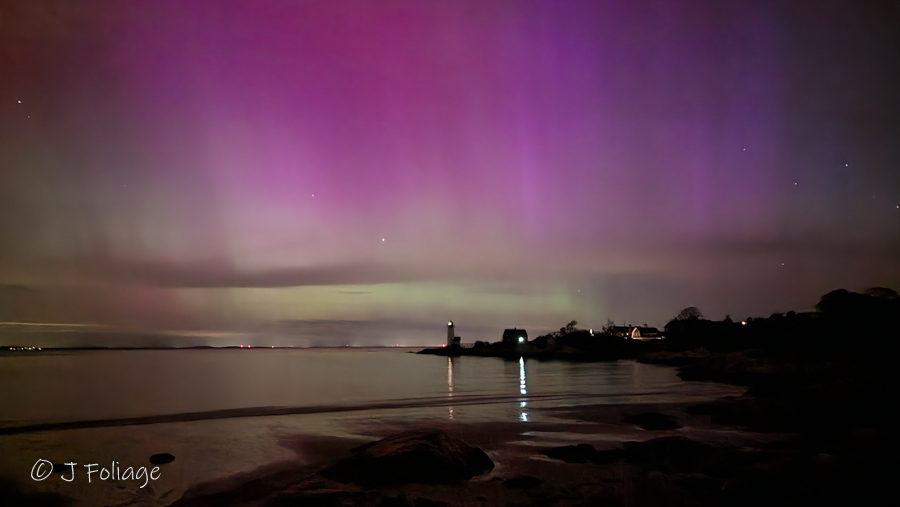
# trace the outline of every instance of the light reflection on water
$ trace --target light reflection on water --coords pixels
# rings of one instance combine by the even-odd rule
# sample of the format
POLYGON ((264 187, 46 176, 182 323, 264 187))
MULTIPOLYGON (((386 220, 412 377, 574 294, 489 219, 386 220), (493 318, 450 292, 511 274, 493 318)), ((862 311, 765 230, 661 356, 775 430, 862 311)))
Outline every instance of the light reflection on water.
MULTIPOLYGON (((525 367, 525 361, 524 357, 519 357, 519 391, 522 396, 527 396, 527 391, 525 367)), ((519 417, 521 421, 528 422, 528 415, 526 409, 527 405, 527 401, 524 397, 520 402, 520 408, 519 417)))
MULTIPOLYGON (((452 398, 453 394, 453 358, 449 357, 447 358, 448 366, 448 398, 452 398)), ((449 419, 454 419, 454 408, 452 404, 449 404, 448 407, 449 415, 449 419)))
MULTIPOLYGON (((521 356, 518 361, 519 369, 519 394, 522 395, 518 398, 520 410, 519 415, 519 421, 528 422, 527 403, 527 390, 525 364, 525 359, 521 356)), ((454 390, 453 380, 454 360, 452 357, 447 357, 447 380, 448 402, 448 416, 451 420, 455 419, 454 414, 455 407, 453 402, 454 390)), ((496 402, 500 402, 500 398, 496 398, 496 402)))

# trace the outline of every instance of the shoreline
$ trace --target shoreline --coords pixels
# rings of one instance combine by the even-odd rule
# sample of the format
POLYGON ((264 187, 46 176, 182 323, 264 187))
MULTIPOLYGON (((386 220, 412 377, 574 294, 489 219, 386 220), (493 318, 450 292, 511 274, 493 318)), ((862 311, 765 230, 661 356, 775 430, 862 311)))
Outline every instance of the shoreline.
POLYGON ((560 343, 543 346, 536 345, 535 340, 519 346, 512 346, 500 342, 479 344, 472 347, 464 347, 455 344, 448 346, 425 348, 416 353, 423 355, 433 355, 443 357, 491 357, 511 361, 521 358, 540 360, 555 360, 575 362, 596 362, 638 359, 647 355, 663 351, 665 347, 663 340, 627 340, 623 338, 599 335, 590 335, 590 339, 584 340, 586 332, 579 331, 572 334, 574 343, 567 345, 560 343))
MULTIPOLYGON (((315 473, 347 453, 357 441, 338 440, 317 448, 319 462, 251 478, 242 485, 204 485, 188 492, 172 505, 284 505, 314 503, 318 505, 656 505, 697 506, 831 503, 836 501, 864 503, 876 501, 890 482, 887 470, 878 465, 890 459, 883 443, 889 438, 886 411, 872 405, 886 388, 871 390, 873 379, 887 374, 878 372, 846 381, 846 371, 872 370, 873 365, 817 360, 797 362, 744 352, 715 353, 699 350, 644 357, 643 362, 676 367, 683 381, 713 381, 749 387, 744 394, 709 401, 656 404, 598 404, 540 409, 558 421, 529 423, 527 430, 517 423, 433 423, 426 426, 457 436, 487 452, 496 465, 491 472, 456 484, 399 484, 369 490, 323 478, 315 473), (679 426, 671 429, 642 429, 627 419, 651 415, 679 426), (203 488, 224 489, 209 496, 203 488)), ((367 434, 374 439, 421 428, 401 424, 369 429, 367 434)), ((310 451, 313 439, 298 434, 295 448, 299 454, 310 451)), ((876 370, 887 362, 882 358, 873 361, 876 370)))

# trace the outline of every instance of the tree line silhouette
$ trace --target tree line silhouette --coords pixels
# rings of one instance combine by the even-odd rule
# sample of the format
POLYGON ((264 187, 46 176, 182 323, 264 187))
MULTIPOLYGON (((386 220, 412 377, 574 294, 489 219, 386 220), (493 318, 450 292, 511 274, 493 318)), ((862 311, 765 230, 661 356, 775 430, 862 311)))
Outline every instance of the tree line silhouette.
POLYGON ((852 357, 893 346, 900 332, 900 298, 895 290, 876 286, 861 293, 840 289, 829 292, 821 297, 814 312, 800 312, 775 313, 767 318, 749 318, 741 322, 735 322, 729 317, 721 321, 705 320, 696 308, 686 309, 665 325, 667 350, 676 351, 704 347, 713 352, 726 352, 751 349, 758 349, 767 355, 804 356, 816 355, 824 357, 852 357))

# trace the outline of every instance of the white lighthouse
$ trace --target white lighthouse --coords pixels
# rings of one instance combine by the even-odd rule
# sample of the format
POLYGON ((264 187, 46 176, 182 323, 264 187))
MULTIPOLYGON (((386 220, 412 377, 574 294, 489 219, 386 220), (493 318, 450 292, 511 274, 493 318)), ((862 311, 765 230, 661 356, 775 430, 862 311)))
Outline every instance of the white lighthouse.
POLYGON ((447 339, 446 346, 450 347, 453 343, 455 335, 455 326, 453 322, 449 320, 447 327, 447 339))

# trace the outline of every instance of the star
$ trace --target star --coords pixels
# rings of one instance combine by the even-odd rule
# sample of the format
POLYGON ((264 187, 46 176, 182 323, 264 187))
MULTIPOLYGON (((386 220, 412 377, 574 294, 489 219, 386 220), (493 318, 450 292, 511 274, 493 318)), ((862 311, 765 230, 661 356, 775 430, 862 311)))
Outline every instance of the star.
POLYGON ((22 101, 21 100, 17 100, 18 105, 19 104, 22 104, 22 101))
POLYGON ((385 240, 385 238, 382 238, 381 241, 384 242, 385 240))

